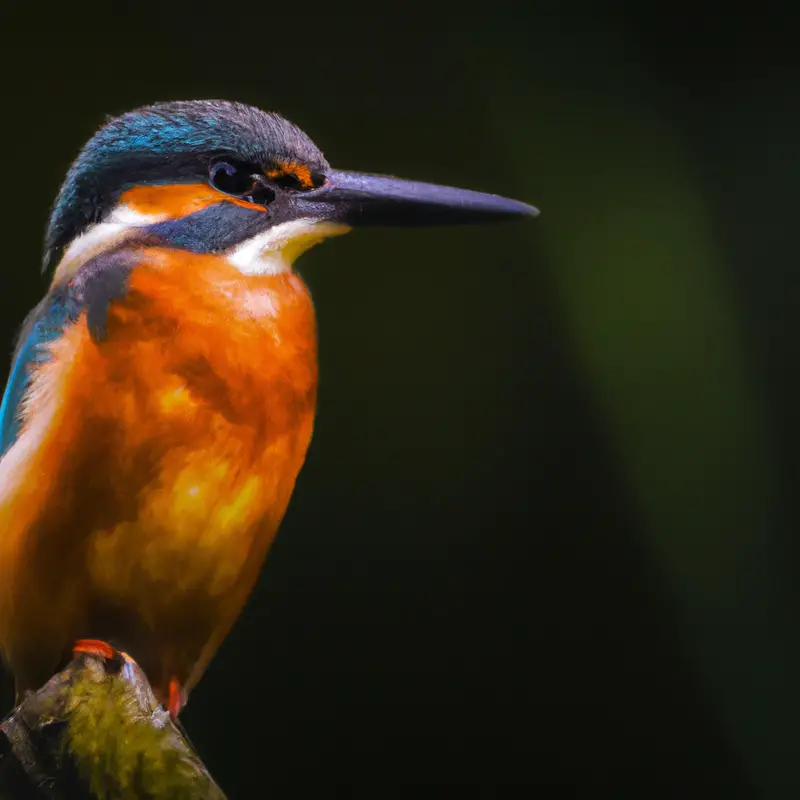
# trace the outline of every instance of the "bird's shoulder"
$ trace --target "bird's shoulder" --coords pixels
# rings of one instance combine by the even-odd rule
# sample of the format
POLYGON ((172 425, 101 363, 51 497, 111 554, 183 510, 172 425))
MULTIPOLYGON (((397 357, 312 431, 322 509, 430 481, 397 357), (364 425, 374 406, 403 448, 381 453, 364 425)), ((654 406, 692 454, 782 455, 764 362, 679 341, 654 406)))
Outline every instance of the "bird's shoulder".
POLYGON ((26 317, 16 341, 8 380, 0 407, 0 456, 4 455, 17 439, 20 431, 22 406, 31 381, 32 370, 49 358, 49 346, 63 335, 64 331, 86 311, 88 327, 94 339, 104 337, 106 315, 110 302, 125 291, 126 280, 138 257, 130 250, 120 249, 109 253, 104 253, 86 262, 70 280, 54 284, 43 299, 26 317))
POLYGON ((20 331, 12 359, 9 377, 0 407, 0 455, 4 454, 18 438, 21 422, 20 415, 22 405, 30 380, 33 367, 47 359, 47 346, 59 338, 65 328, 78 312, 73 299, 67 291, 56 291, 48 294, 28 315, 20 331))

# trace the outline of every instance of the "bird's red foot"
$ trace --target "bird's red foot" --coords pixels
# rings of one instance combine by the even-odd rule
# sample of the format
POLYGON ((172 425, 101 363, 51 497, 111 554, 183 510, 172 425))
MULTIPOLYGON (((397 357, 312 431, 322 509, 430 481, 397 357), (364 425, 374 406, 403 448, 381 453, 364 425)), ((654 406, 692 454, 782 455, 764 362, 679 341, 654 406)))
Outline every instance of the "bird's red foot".
POLYGON ((173 676, 170 680, 169 684, 168 707, 168 711, 172 719, 176 720, 180 712, 186 704, 186 697, 177 678, 173 676))
POLYGON ((113 659, 117 657, 117 651, 107 643, 100 640, 86 639, 81 639, 76 641, 73 647, 73 655, 86 654, 94 655, 109 660, 113 659))

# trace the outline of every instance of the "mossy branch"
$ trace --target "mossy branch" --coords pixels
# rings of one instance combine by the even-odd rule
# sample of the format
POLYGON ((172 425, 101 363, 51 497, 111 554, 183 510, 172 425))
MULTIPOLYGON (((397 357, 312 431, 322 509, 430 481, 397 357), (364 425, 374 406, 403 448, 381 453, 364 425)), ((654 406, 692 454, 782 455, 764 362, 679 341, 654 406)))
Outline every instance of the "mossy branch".
POLYGON ((214 782, 183 732, 157 701, 142 670, 123 653, 118 661, 106 661, 91 654, 81 654, 37 692, 29 694, 0 725, 0 800, 129 800, 151 798, 226 800, 223 793, 214 782))

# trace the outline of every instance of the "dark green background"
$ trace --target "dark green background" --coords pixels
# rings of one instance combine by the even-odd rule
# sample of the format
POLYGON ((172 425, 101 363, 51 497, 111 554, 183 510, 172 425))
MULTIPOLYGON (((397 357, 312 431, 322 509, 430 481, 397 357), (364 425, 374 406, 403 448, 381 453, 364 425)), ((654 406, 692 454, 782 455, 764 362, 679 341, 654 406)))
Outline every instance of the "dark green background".
POLYGON ((315 249, 299 263, 318 305, 322 372, 317 429, 289 512, 253 600, 191 699, 183 720, 209 767, 231 797, 297 797, 311 787, 336 797, 445 797, 454 786, 466 797, 784 797, 800 792, 798 611, 800 436, 796 367, 800 334, 796 220, 800 130, 795 19, 764 8, 754 16, 601 12, 594 5, 530 5, 524 14, 433 15, 426 6, 403 4, 402 16, 282 14, 273 4, 186 5, 183 15, 144 7, 61 24, 45 7, 10 3, 2 12, 3 293, 0 337, 10 351, 13 332, 46 287, 36 268, 48 208, 70 161, 105 115, 157 100, 223 96, 278 110, 307 130, 334 164, 510 194, 543 209, 537 222, 471 229, 360 232, 315 249))

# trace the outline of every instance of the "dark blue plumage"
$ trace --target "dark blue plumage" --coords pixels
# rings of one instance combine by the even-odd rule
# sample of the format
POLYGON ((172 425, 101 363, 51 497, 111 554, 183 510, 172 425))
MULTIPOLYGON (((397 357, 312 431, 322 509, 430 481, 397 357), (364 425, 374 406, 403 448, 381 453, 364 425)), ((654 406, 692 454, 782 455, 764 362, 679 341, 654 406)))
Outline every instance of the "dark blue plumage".
POLYGON ((227 203, 210 206, 187 216, 147 226, 142 229, 142 239, 157 244, 162 244, 181 249, 199 253, 214 253, 223 251, 258 233, 274 219, 267 210, 251 210, 227 203))

